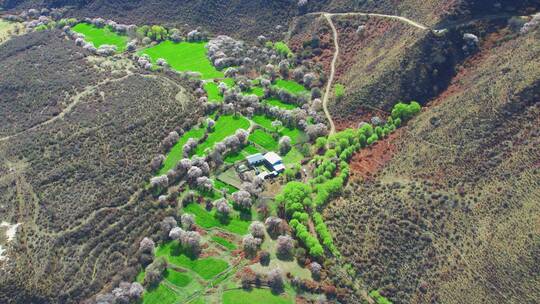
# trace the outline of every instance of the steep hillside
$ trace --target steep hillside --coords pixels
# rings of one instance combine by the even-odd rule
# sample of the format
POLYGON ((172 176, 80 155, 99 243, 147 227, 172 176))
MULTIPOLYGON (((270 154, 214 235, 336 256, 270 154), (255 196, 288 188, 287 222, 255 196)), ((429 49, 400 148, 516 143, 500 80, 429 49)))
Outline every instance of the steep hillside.
MULTIPOLYGON (((163 76, 139 74, 124 60, 114 62, 87 56, 78 63, 87 70, 76 77, 80 82, 81 93, 65 100, 71 104, 62 116, 0 142, 0 211, 3 221, 22 223, 2 271, 0 303, 75 303, 96 293, 107 283, 127 273, 132 278, 135 274, 128 269, 140 238, 161 218, 158 212, 149 211, 152 205, 146 196, 145 185, 151 176, 149 165, 151 158, 160 151, 160 141, 168 132, 198 117, 199 110, 183 87, 163 76), (108 72, 112 63, 118 69, 125 65, 126 71, 124 75, 108 72), (99 83, 90 84, 94 78, 101 78, 99 83)), ((69 62, 76 54, 70 42, 60 38, 54 32, 43 39, 34 34, 15 38, 0 46, 0 53, 5 55, 25 42, 31 47, 20 49, 17 53, 20 71, 27 71, 32 68, 36 43, 44 54, 64 53, 66 63, 46 58, 40 64, 48 70, 64 71, 68 76, 80 69, 69 62)), ((50 82, 60 96, 68 96, 73 84, 49 73, 41 73, 28 83, 20 83, 22 92, 34 90, 33 83, 50 82)), ((11 105, 16 109, 25 106, 28 119, 43 111, 44 107, 39 98, 11 100, 11 105)), ((0 87, 7 87, 12 78, 0 78, 0 87)), ((2 59, 0 66, 11 64, 2 59)))
MULTIPOLYGON (((520 37, 503 30, 488 37, 489 46, 465 63, 446 91, 428 103, 428 107, 397 136, 376 145, 362 157, 368 158, 383 153, 391 153, 384 161, 389 162, 373 178, 353 180, 345 190, 344 197, 336 201, 325 214, 330 220, 341 251, 354 266, 358 278, 371 289, 379 289, 395 303, 534 303, 540 296, 536 283, 538 271, 537 260, 540 246, 538 230, 540 163, 539 103, 540 77, 538 31, 520 37)), ((365 170, 361 165, 356 170, 365 170)))

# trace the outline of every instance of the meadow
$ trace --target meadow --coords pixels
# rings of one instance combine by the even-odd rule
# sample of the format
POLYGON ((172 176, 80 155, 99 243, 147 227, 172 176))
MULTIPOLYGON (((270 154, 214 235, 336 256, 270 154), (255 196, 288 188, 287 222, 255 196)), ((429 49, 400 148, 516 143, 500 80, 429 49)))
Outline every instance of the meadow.
POLYGON ((221 245, 230 250, 234 250, 238 247, 236 245, 225 239, 218 236, 212 236, 211 239, 215 242, 221 245))
POLYGON ((208 280, 214 277, 218 274, 227 269, 229 265, 226 261, 214 258, 199 258, 191 257, 182 252, 182 249, 177 241, 170 241, 159 246, 158 247, 155 254, 157 257, 162 256, 166 258, 169 263, 181 267, 191 270, 199 275, 202 279, 208 280))
POLYGON ((304 86, 293 80, 288 80, 278 79, 274 85, 275 87, 286 90, 291 93, 293 94, 297 94, 301 93, 308 92, 308 91, 304 86))
MULTIPOLYGON (((280 127, 278 131, 279 131, 280 136, 289 136, 293 145, 298 143, 302 141, 305 136, 301 130, 294 128, 284 127, 280 127)), ((276 128, 272 126, 273 119, 267 116, 263 115, 255 115, 252 117, 252 121, 264 128, 270 131, 275 132, 276 128)))
POLYGON ((258 86, 255 86, 241 93, 244 95, 255 95, 259 97, 263 97, 264 95, 264 90, 263 88, 258 86))
POLYGON ((165 59, 170 66, 175 70, 183 72, 190 71, 197 72, 201 74, 202 79, 222 78, 224 74, 213 66, 207 57, 206 42, 184 42, 176 43, 168 40, 146 49, 140 52, 150 56, 151 60, 154 62, 159 58, 165 59))
POLYGON ((123 52, 127 46, 128 37, 124 35, 121 35, 113 31, 107 26, 99 28, 91 24, 85 23, 79 23, 72 27, 73 32, 74 31, 85 35, 85 41, 92 43, 97 49, 102 45, 115 45, 118 52, 123 52))
POLYGON ((238 152, 226 154, 228 155, 223 160, 227 163, 232 164, 238 161, 243 160, 248 156, 254 154, 261 152, 254 146, 252 145, 248 145, 238 152))
POLYGON ((167 304, 176 302, 177 297, 174 291, 167 287, 163 284, 159 284, 156 288, 149 290, 145 291, 143 298, 143 304, 167 304))
POLYGON ((219 92, 218 84, 214 82, 208 82, 204 84, 204 90, 206 91, 209 103, 210 102, 219 102, 223 101, 223 97, 219 92))
POLYGON ((202 156, 207 148, 213 148, 214 144, 221 141, 227 137, 234 134, 236 130, 241 129, 248 130, 250 126, 250 121, 240 115, 236 116, 232 115, 221 115, 216 122, 215 120, 215 125, 213 131, 209 133, 208 138, 202 143, 198 145, 195 151, 196 155, 202 156))
POLYGON ((272 135, 265 131, 261 129, 256 129, 251 133, 249 137, 249 141, 254 143, 258 145, 268 151, 277 151, 278 147, 278 143, 272 136, 272 135))
POLYGON ((162 166, 157 175, 165 174, 176 165, 177 162, 183 158, 183 147, 187 141, 191 138, 198 139, 202 137, 205 132, 205 128, 194 127, 183 134, 175 145, 171 149, 168 154, 162 166))
POLYGON ((229 194, 231 194, 239 190, 237 188, 222 181, 218 179, 215 179, 214 182, 214 187, 219 190, 221 190, 226 189, 229 194))
POLYGON ((287 295, 276 295, 272 293, 269 289, 253 289, 249 291, 239 289, 237 290, 229 290, 223 293, 222 304, 250 304, 254 303, 277 304, 289 304, 294 303, 293 299, 287 295))
POLYGON ((292 110, 298 108, 298 106, 294 104, 288 103, 286 103, 277 98, 269 98, 263 100, 263 103, 265 103, 271 106, 275 106, 286 110, 292 110))
POLYGON ((240 215, 236 212, 232 212, 228 220, 222 220, 217 217, 215 208, 210 211, 205 210, 202 206, 196 203, 192 203, 184 207, 184 212, 193 214, 195 217, 196 224, 206 229, 215 228, 219 228, 241 235, 246 234, 249 226, 251 222, 250 220, 244 220, 240 219, 240 215))

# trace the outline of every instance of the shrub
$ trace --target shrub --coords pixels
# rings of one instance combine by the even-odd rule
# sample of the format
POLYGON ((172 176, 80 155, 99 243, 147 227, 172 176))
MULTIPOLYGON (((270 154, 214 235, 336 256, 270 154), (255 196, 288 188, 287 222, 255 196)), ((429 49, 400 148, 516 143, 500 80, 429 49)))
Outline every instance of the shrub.
POLYGON ((343 96, 345 92, 345 88, 344 85, 340 84, 336 84, 334 87, 334 94, 337 99, 339 99, 343 96))
POLYGON ((367 144, 370 145, 377 141, 379 139, 378 135, 374 133, 374 134, 371 135, 367 140, 367 144))
POLYGON ((289 57, 287 56, 292 55, 292 52, 285 42, 281 41, 280 41, 273 44, 273 48, 275 49, 278 54, 284 57, 289 57))
POLYGON ((400 118, 401 121, 406 121, 413 117, 415 115, 419 113, 421 109, 421 107, 419 103, 415 101, 413 101, 408 105, 399 101, 393 108, 391 114, 392 118, 395 119, 400 118))

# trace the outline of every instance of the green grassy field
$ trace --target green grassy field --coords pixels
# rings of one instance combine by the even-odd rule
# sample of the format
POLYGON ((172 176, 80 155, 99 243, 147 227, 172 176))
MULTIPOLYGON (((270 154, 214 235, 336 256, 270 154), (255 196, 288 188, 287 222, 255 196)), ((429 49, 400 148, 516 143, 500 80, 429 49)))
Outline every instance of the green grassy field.
POLYGON ((211 258, 196 258, 194 259, 182 253, 182 249, 177 241, 170 241, 159 246, 156 251, 156 256, 165 256, 168 262, 177 266, 186 268, 191 270, 198 274, 202 279, 209 280, 229 267, 227 262, 219 259, 211 258))
POLYGON ((265 103, 269 105, 274 106, 287 110, 292 110, 298 108, 298 106, 297 105, 283 102, 280 100, 276 98, 271 98, 263 100, 263 103, 265 103))
POLYGON ((275 304, 287 304, 294 303, 292 298, 287 295, 274 295, 270 290, 266 289, 255 289, 248 291, 239 289, 237 290, 229 290, 223 293, 223 304, 250 304, 254 303, 275 304))
POLYGON ((148 54, 154 63, 159 58, 164 58, 172 68, 178 71, 191 71, 201 73, 203 79, 223 78, 223 73, 215 68, 211 63, 207 57, 207 49, 205 48, 206 42, 187 42, 175 43, 171 41, 164 41, 157 45, 143 50, 142 53, 148 54))
POLYGON ((172 169, 176 164, 179 161, 183 158, 183 145, 187 142, 189 138, 199 139, 203 136, 205 132, 204 128, 194 127, 182 135, 176 144, 172 147, 167 156, 162 166, 157 175, 166 174, 168 170, 172 169))
MULTIPOLYGON (((282 127, 278 133, 282 136, 289 136, 293 145, 301 141, 304 133, 300 130, 295 128, 293 129, 286 127, 282 127)), ((273 119, 263 115, 255 115, 252 117, 252 121, 264 128, 272 132, 276 130, 272 125, 273 119)))
POLYGON ((304 92, 308 92, 308 90, 302 85, 297 82, 292 80, 288 80, 278 79, 274 85, 276 87, 287 90, 288 91, 293 94, 296 94, 304 92))
POLYGON ((136 282, 138 282, 142 284, 144 280, 145 275, 145 271, 143 270, 141 271, 140 271, 136 277, 136 282))
POLYGON ((261 126, 269 130, 270 130, 274 131, 275 129, 272 125, 272 123, 274 120, 264 115, 255 115, 252 117, 252 121, 261 126))
POLYGON ((97 48, 104 44, 113 45, 117 46, 117 51, 120 52, 124 51, 127 45, 128 37, 114 32, 108 27, 99 28, 87 23, 78 23, 71 29, 74 31, 85 35, 84 39, 88 42, 90 42, 97 48))
POLYGON ((243 160, 248 156, 260 152, 257 148, 251 145, 248 145, 238 152, 229 154, 225 157, 224 161, 227 163, 232 164, 238 161, 243 160))
POLYGON ((234 213, 236 212, 231 213, 230 219, 226 222, 222 222, 216 217, 215 212, 216 212, 215 207, 210 213, 206 210, 200 205, 196 203, 192 203, 184 207, 184 212, 194 214, 196 223, 200 226, 207 229, 211 228, 218 227, 231 232, 242 235, 247 233, 249 226, 251 222, 246 220, 246 221, 240 219, 238 214, 234 213))
POLYGON ((278 147, 278 143, 272 136, 272 135, 261 129, 257 129, 251 133, 248 140, 260 146, 268 151, 277 151, 278 147))
POLYGON ((159 284, 155 289, 145 291, 143 295, 143 304, 164 304, 175 303, 177 297, 174 292, 163 284, 159 284))
POLYGON ((223 100, 223 96, 219 94, 219 91, 218 84, 214 82, 208 82, 204 84, 204 89, 206 92, 208 97, 208 101, 211 102, 220 102, 223 100))
POLYGON ((218 179, 214 179, 214 187, 219 190, 226 189, 229 194, 231 194, 239 190, 237 188, 222 181, 218 179))
POLYGON ((244 95, 255 95, 259 97, 265 96, 264 95, 264 89, 261 87, 255 86, 251 88, 247 91, 241 93, 244 95))
POLYGON ((171 269, 167 269, 164 278, 168 281, 176 286, 180 287, 184 287, 188 285, 192 280, 192 279, 189 275, 171 269))
POLYGON ((196 147, 195 154, 202 156, 206 148, 213 148, 214 144, 221 141, 230 135, 234 134, 236 130, 241 129, 247 130, 249 128, 250 124, 249 120, 241 116, 234 117, 233 115, 222 115, 216 122, 214 127, 214 131, 209 134, 207 139, 196 147))
POLYGON ((283 158, 283 163, 286 164, 295 164, 300 162, 304 157, 294 146, 283 158))
POLYGON ((238 247, 236 245, 223 238, 216 236, 212 236, 211 239, 217 243, 221 245, 230 250, 234 250, 238 247))

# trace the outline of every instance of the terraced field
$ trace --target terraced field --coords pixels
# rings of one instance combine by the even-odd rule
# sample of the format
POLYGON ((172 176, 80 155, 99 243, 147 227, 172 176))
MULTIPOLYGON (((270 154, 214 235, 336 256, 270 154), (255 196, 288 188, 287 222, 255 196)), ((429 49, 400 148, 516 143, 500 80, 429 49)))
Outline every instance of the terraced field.
POLYGON ((206 42, 184 42, 176 43, 169 40, 162 42, 157 45, 148 48, 140 52, 149 55, 153 63, 160 58, 164 58, 172 68, 178 71, 185 72, 189 71, 201 73, 202 79, 224 78, 223 72, 219 71, 212 65, 207 56, 206 42))
POLYGON ((91 24, 85 23, 79 23, 72 28, 73 31, 83 34, 85 37, 85 41, 90 42, 98 49, 101 45, 114 45, 117 47, 117 51, 120 52, 124 51, 127 45, 128 37, 124 35, 120 35, 112 30, 107 26, 99 28, 91 24))

